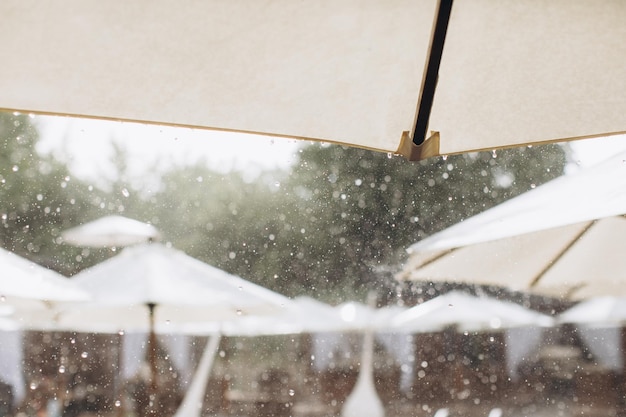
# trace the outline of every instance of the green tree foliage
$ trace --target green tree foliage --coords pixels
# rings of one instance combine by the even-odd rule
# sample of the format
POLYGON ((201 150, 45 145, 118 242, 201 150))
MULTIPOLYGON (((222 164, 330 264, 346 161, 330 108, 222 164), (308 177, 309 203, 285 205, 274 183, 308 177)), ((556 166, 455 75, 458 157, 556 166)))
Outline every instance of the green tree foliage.
POLYGON ((95 205, 94 195, 87 185, 74 180, 66 167, 52 158, 39 155, 36 151, 38 133, 29 116, 0 113, 0 244, 3 248, 62 272, 68 272, 69 259, 74 259, 81 252, 75 248, 60 247, 57 240, 62 230, 71 226, 95 205))
POLYGON ((289 247, 289 251, 298 253, 289 268, 295 279, 306 287, 321 289, 328 294, 343 294, 345 289, 363 294, 381 279, 388 279, 391 271, 403 260, 406 247, 422 238, 562 174, 567 159, 566 150, 559 145, 505 150, 496 153, 486 152, 431 159, 417 163, 400 158, 353 148, 314 145, 302 150, 300 162, 294 168, 287 185, 298 198, 298 221, 306 231, 299 240, 291 238, 291 242, 298 242, 297 248, 289 247))

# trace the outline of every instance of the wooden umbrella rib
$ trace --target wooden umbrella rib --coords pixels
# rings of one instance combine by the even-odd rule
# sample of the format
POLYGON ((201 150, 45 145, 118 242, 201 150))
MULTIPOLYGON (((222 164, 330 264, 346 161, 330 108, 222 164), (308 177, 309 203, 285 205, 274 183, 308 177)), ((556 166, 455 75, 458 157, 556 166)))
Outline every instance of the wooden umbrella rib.
POLYGON ((560 251, 556 255, 531 281, 528 288, 534 288, 539 282, 567 252, 575 245, 577 241, 581 238, 588 232, 591 227, 597 223, 597 219, 590 222, 560 251))

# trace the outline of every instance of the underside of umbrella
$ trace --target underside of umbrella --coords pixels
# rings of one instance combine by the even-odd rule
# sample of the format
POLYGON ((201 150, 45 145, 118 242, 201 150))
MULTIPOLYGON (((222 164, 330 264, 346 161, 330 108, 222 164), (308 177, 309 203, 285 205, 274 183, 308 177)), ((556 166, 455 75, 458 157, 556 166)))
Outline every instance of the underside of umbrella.
POLYGON ((626 249, 623 238, 626 234, 626 217, 616 216, 596 221, 584 222, 461 247, 445 251, 417 253, 411 256, 404 269, 403 278, 420 281, 461 282, 471 284, 494 285, 522 291, 531 291, 548 295, 572 298, 586 298, 599 295, 618 294, 626 295, 622 286, 626 279, 626 258, 622 255, 626 249))
POLYGON ((596 166, 556 179, 418 242, 409 248, 409 258, 398 278, 431 281, 451 281, 502 286, 520 290, 531 290, 573 298, 584 298, 599 295, 624 294, 623 283, 626 279, 626 259, 622 255, 625 249, 623 237, 626 233, 626 173, 625 154, 621 154, 596 166))
POLYGON ((14 111, 132 121, 333 142, 387 152, 397 152, 414 159, 460 152, 626 133, 623 67, 626 54, 626 5, 620 1, 605 1, 601 5, 584 0, 539 0, 503 3, 499 0, 420 0, 295 2, 287 0, 260 2, 214 0, 181 5, 164 0, 135 2, 84 0, 38 1, 10 0, 1 2, 0 53, 5 58, 0 69, 0 109, 14 111))

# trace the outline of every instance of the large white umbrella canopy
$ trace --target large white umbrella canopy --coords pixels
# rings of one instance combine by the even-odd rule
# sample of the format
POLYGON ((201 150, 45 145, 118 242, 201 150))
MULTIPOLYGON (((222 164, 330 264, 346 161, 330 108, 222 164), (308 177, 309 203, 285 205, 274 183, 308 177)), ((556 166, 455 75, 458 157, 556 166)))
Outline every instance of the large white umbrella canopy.
POLYGON ((626 232, 626 154, 620 154, 598 165, 558 178, 418 242, 409 248, 409 258, 399 277, 403 279, 430 281, 448 281, 505 286, 521 290, 531 289, 550 294, 580 298, 598 295, 623 294, 626 266, 626 258, 621 255, 626 250, 623 237, 626 232))
MULTIPOLYGON (((143 329, 149 332, 149 356, 151 391, 155 396, 158 389, 156 381, 156 331, 182 332, 184 326, 203 322, 205 334, 215 334, 219 332, 219 323, 250 314, 277 314, 291 303, 288 298, 207 264, 160 243, 151 243, 125 248, 121 253, 74 276, 73 280, 92 295, 94 301, 89 304, 66 309, 57 314, 56 327, 87 332, 117 332, 143 329), (205 325, 213 322, 214 328, 205 325)), ((207 350, 201 371, 197 377, 204 380, 209 371, 219 338, 218 333, 214 338, 207 350)), ((197 413, 199 409, 196 401, 192 399, 193 404, 187 405, 193 413, 197 413)))
POLYGON ((505 3, 499 0, 423 0, 294 2, 289 0, 262 2, 209 0, 183 6, 166 0, 137 0, 130 7, 126 1, 68 0, 42 2, 11 0, 1 2, 0 55, 5 58, 0 69, 0 108, 6 110, 166 124, 340 143, 420 158, 466 151, 622 133, 626 132, 625 67, 626 7, 621 1, 591 2, 587 0, 537 0, 505 3))
POLYGON ((553 318, 528 309, 516 303, 494 299, 489 297, 479 297, 457 291, 452 291, 415 306, 394 317, 391 322, 391 327, 399 331, 412 332, 429 332, 440 331, 452 325, 461 331, 499 330, 507 328, 530 326, 553 326, 553 318))
POLYGON ((159 240, 160 238, 160 233, 156 227, 150 224, 118 215, 109 215, 67 230, 62 233, 62 237, 65 242, 76 246, 97 247, 116 247, 125 246, 159 240))
POLYGON ((145 306, 153 306, 155 329, 167 332, 177 332, 177 325, 192 325, 196 323, 219 322, 252 314, 276 314, 291 303, 288 298, 191 257, 182 252, 159 243, 151 243, 126 248, 117 255, 74 276, 72 280, 91 295, 94 300, 87 305, 75 306, 59 313, 57 325, 62 328, 87 331, 108 332, 150 330, 149 309, 145 306))

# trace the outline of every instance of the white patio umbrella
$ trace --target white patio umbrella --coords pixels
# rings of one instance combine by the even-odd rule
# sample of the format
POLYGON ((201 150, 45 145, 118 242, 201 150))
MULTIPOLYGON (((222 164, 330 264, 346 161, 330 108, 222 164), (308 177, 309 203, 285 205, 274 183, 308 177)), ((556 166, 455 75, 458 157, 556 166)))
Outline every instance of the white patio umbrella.
POLYGON ((110 332, 138 330, 150 330, 149 317, 152 311, 156 325, 164 331, 176 329, 177 324, 187 324, 195 322, 216 322, 252 314, 279 312, 291 302, 288 298, 188 256, 182 252, 157 242, 126 248, 117 255, 72 277, 72 281, 92 295, 93 303, 59 313, 58 325, 90 331, 110 332), (69 314, 76 311, 80 314, 69 314))
POLYGON ((609 296, 592 297, 581 301, 563 312, 557 316, 557 323, 573 325, 577 327, 577 333, 582 339, 600 364, 623 373, 626 371, 626 357, 623 347, 626 340, 626 298, 622 296, 609 296))
POLYGON ((623 295, 626 269, 626 257, 622 257, 626 225, 626 154, 620 154, 602 163, 556 179, 418 242, 409 248, 409 258, 398 278, 402 279, 432 281, 450 281, 501 286, 575 298, 581 298, 599 295, 623 295))
POLYGON ((214 323, 212 334, 219 330, 219 322, 251 314, 276 314, 289 305, 290 299, 195 259, 179 251, 158 243, 152 243, 126 248, 117 255, 74 276, 73 280, 92 295, 94 301, 89 304, 66 309, 57 314, 57 327, 67 329, 91 332, 112 332, 138 330, 147 330, 149 334, 149 359, 152 376, 152 390, 156 393, 155 378, 155 349, 157 331, 176 332, 179 325, 198 323, 214 323))
MULTIPOLYGON (((501 333, 504 338, 508 339, 507 331, 518 329, 530 329, 538 327, 548 327, 554 324, 553 318, 526 308, 518 304, 489 297, 477 296, 454 290, 410 308, 394 317, 391 322, 390 328, 398 332, 413 333, 431 333, 452 330, 453 344, 447 347, 456 354, 462 343, 457 339, 457 333, 466 332, 482 332, 501 333)), ((515 363, 516 358, 513 354, 511 343, 506 343, 505 348, 506 364, 515 363)), ((454 370, 458 373, 460 364, 456 362, 454 370)), ((514 343, 517 351, 523 343, 514 343)), ((505 363, 500 363, 501 369, 504 375, 505 363)))
POLYGON ((130 7, 126 1, 68 0, 44 3, 19 0, 1 1, 0 55, 6 58, 0 68, 0 108, 15 111, 155 123, 333 142, 421 158, 474 150, 626 133, 623 66, 626 54, 625 8, 621 1, 592 2, 585 0, 502 2, 498 0, 401 0, 365 2, 358 0, 305 3, 282 0, 261 3, 245 1, 205 1, 181 6, 165 0, 138 0, 130 7))
POLYGON ((76 246, 97 247, 120 247, 152 241, 158 241, 160 238, 160 233, 155 226, 119 215, 109 215, 67 230, 63 232, 61 236, 65 242, 76 246))

